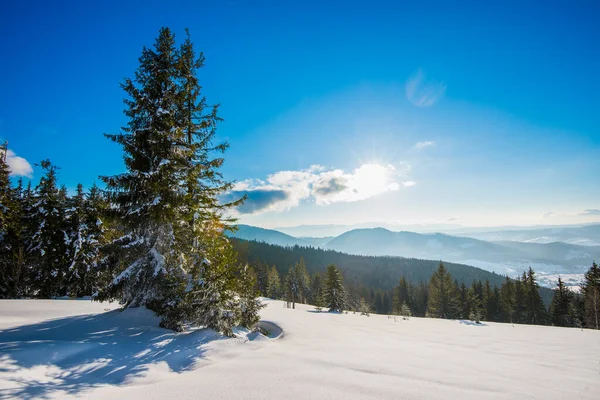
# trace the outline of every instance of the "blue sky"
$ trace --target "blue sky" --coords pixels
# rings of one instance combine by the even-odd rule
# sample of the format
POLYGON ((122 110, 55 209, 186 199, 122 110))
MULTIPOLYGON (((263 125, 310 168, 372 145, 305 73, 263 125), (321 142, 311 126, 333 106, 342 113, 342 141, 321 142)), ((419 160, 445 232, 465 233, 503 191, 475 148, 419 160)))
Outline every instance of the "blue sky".
POLYGON ((223 170, 226 177, 237 181, 236 193, 250 193, 250 202, 237 212, 241 222, 268 227, 310 224, 376 222, 399 223, 452 223, 475 226, 578 223, 600 221, 600 91, 598 39, 600 35, 600 3, 592 1, 498 2, 261 2, 227 1, 221 2, 5 1, 0 6, 0 43, 3 54, 0 70, 0 137, 8 139, 15 170, 37 181, 40 171, 25 168, 48 157, 60 167, 60 181, 72 189, 80 182, 89 187, 99 176, 123 172, 121 149, 103 137, 103 132, 117 132, 124 123, 121 81, 134 73, 142 47, 152 45, 160 26, 169 26, 182 39, 186 26, 207 61, 200 75, 208 102, 220 103, 223 119, 218 135, 231 143, 223 170))

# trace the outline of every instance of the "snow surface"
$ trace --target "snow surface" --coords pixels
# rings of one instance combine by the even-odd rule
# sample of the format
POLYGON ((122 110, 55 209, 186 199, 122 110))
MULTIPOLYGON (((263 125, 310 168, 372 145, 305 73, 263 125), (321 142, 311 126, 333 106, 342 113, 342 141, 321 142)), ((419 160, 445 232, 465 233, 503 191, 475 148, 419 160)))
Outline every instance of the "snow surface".
POLYGON ((282 302, 266 300, 267 306, 262 312, 262 326, 270 332, 270 338, 240 330, 237 338, 225 339, 208 330, 179 334, 157 328, 155 316, 143 309, 103 312, 107 305, 82 301, 42 301, 0 301, 0 398, 92 398, 165 399, 519 399, 596 399, 600 389, 600 331, 490 323, 478 325, 465 321, 412 318, 408 321, 377 315, 316 313, 311 306, 298 305, 296 310, 284 308, 282 302))

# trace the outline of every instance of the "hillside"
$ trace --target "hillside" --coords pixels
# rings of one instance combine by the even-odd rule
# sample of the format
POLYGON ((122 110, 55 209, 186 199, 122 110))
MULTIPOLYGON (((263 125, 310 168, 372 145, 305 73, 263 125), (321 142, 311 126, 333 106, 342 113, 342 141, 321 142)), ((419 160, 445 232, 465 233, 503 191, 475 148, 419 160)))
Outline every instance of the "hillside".
MULTIPOLYGON (((287 273, 288 268, 301 258, 305 260, 307 269, 311 274, 318 271, 323 271, 330 264, 334 264, 341 268, 345 278, 352 284, 374 289, 391 290, 403 275, 412 284, 428 282, 432 274, 439 264, 440 260, 430 260, 385 256, 364 256, 348 254, 332 250, 296 246, 292 247, 283 247, 260 242, 232 238, 232 242, 237 251, 242 262, 251 263, 260 262, 276 266, 281 275, 287 273)), ((499 287, 506 278, 501 275, 468 265, 443 261, 445 265, 452 275, 459 283, 471 284, 473 280, 489 280, 491 284, 499 287)), ((552 298, 553 290, 541 287, 540 293, 545 303, 549 304, 552 298)))
POLYGON ((235 232, 227 232, 228 236, 246 240, 252 240, 282 246, 293 246, 297 245, 302 246, 308 246, 310 243, 278 231, 240 224, 235 232))
POLYGON ((381 228, 359 229, 347 232, 326 243, 325 248, 353 254, 380 256, 384 255, 446 260, 461 263, 471 264, 490 271, 515 276, 531 265, 539 272, 545 274, 582 274, 595 260, 600 259, 600 246, 583 246, 565 243, 525 243, 504 241, 500 242, 489 242, 468 237, 460 237, 437 233, 433 234, 422 234, 410 232, 394 232, 381 228))
POLYGON ((265 300, 266 307, 261 312, 263 323, 271 332, 270 338, 241 331, 236 338, 219 337, 209 330, 200 329, 187 333, 176 333, 159 328, 147 309, 102 312, 107 305, 82 301, 19 301, 0 301, 0 398, 31 399, 238 399, 293 400, 316 399, 378 400, 397 399, 467 399, 482 400, 523 398, 545 400, 573 398, 595 400, 600 389, 598 331, 567 328, 489 323, 475 325, 470 321, 412 318, 407 321, 376 315, 366 317, 354 314, 315 313, 312 307, 298 304, 296 310, 284 308, 281 301, 265 300))

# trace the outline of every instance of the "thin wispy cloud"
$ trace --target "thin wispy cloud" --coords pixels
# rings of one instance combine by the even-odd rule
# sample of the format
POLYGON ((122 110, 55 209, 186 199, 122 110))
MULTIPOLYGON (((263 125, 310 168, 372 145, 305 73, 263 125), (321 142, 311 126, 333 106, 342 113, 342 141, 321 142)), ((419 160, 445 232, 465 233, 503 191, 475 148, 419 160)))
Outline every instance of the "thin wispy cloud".
POLYGON ((418 150, 421 150, 425 148, 430 147, 435 145, 435 142, 433 141, 420 141, 422 142, 417 142, 413 147, 418 150))
POLYGON ((600 209, 586 209, 581 212, 580 215, 587 216, 596 216, 600 215, 600 209))
POLYGON ((8 149, 6 153, 6 162, 9 167, 10 171, 10 176, 18 176, 27 177, 31 178, 33 173, 33 169, 31 165, 25 158, 17 156, 12 150, 8 149))
POLYGON ((412 181, 405 181, 404 183, 403 181, 403 186, 406 187, 411 187, 416 185, 416 182, 412 181))
POLYGON ((322 166, 314 165, 305 170, 293 171, 281 171, 270 175, 264 180, 247 180, 237 183, 231 192, 222 197, 222 201, 231 201, 246 195, 248 199, 235 211, 240 214, 252 214, 270 211, 284 211, 297 206, 304 201, 313 202, 318 205, 326 205, 341 202, 354 202, 368 199, 387 192, 398 191, 402 186, 407 187, 415 185, 412 181, 401 182, 402 173, 398 172, 393 165, 364 164, 352 171, 346 172, 341 169, 328 169, 322 166))
POLYGON ((409 79, 406 85, 406 96, 409 101, 416 106, 421 107, 428 107, 432 106, 442 99, 446 90, 446 83, 427 79, 423 71, 419 69, 416 74, 409 79))

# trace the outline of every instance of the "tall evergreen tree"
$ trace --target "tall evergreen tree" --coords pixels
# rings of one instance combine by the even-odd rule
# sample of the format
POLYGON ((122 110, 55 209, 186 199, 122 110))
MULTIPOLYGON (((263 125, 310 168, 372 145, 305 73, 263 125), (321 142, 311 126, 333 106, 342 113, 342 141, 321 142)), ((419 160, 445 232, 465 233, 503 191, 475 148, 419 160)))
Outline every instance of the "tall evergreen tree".
POLYGON ((126 79, 122 86, 128 96, 125 113, 129 121, 120 134, 105 135, 123 147, 127 171, 123 174, 101 178, 106 184, 111 216, 118 222, 123 235, 114 242, 113 250, 118 254, 116 261, 123 269, 98 296, 99 300, 118 299, 128 307, 144 305, 162 316, 162 326, 180 331, 186 322, 209 327, 228 335, 232 335, 232 327, 239 322, 240 294, 244 291, 241 266, 229 242, 222 233, 230 221, 222 217, 224 210, 240 202, 220 204, 219 196, 232 187, 218 171, 224 159, 212 155, 225 151, 227 143, 212 145, 218 119, 216 106, 207 114, 196 75, 204 57, 196 57, 189 36, 180 49, 176 49, 174 37, 168 28, 162 28, 152 49, 144 48, 134 80, 126 79))
POLYGON ((323 292, 324 284, 322 274, 317 271, 313 276, 310 281, 310 293, 309 304, 323 307, 323 292))
POLYGON ((442 263, 440 263, 436 272, 432 275, 429 286, 429 294, 427 312, 428 316, 436 318, 456 318, 459 314, 459 296, 451 276, 442 263))
POLYGON ((281 281, 280 276, 275 266, 273 266, 269 269, 268 278, 268 282, 267 297, 274 299, 278 299, 282 296, 281 289, 281 281))
POLYGON ((332 264, 327 267, 326 273, 324 293, 324 301, 330 312, 343 312, 346 306, 346 292, 344 287, 342 275, 339 269, 334 265, 332 264))
POLYGON ((575 326, 576 314, 574 306, 574 293, 564 286, 562 280, 559 275, 557 287, 555 290, 553 299, 550 308, 550 315, 553 326, 575 326))
POLYGON ((544 324, 546 320, 546 309, 539 293, 539 286, 537 283, 534 270, 530 267, 527 272, 525 281, 526 289, 526 317, 527 323, 536 324, 544 324))
POLYGON ((0 148, 0 298, 17 298, 23 296, 26 291, 27 266, 25 256, 24 218, 24 205, 22 179, 16 188, 12 188, 10 178, 10 170, 5 158, 7 150, 6 146, 0 148))
POLYGON ((392 312, 395 314, 400 315, 400 313, 404 304, 410 308, 410 297, 409 286, 404 276, 402 276, 397 287, 393 289, 392 312))
POLYGON ((505 281, 502 285, 500 291, 500 306, 503 318, 506 322, 514 323, 514 316, 516 309, 516 298, 515 285, 514 281, 507 276, 505 281))
POLYGON ((310 279, 303 259, 300 259, 295 265, 290 268, 285 278, 285 299, 295 310, 295 304, 306 302, 307 297, 310 290, 310 279))
POLYGON ((40 180, 35 192, 35 200, 30 217, 33 230, 28 250, 31 257, 31 267, 34 272, 32 279, 34 295, 45 298, 66 295, 66 283, 65 279, 67 270, 69 238, 67 231, 68 227, 66 221, 66 199, 64 191, 57 187, 57 168, 48 160, 44 160, 39 164, 45 170, 45 174, 40 180))
POLYGON ((99 189, 94 185, 86 196, 81 185, 78 185, 76 194, 71 200, 71 206, 69 216, 69 234, 70 238, 69 259, 69 266, 67 274, 68 294, 77 297, 92 295, 100 289, 100 276, 99 265, 102 249, 105 244, 105 228, 101 216, 106 207, 99 189))
POLYGON ((592 329, 600 329, 600 268, 594 261, 592 266, 585 274, 582 289, 584 308, 584 317, 586 326, 592 329))

